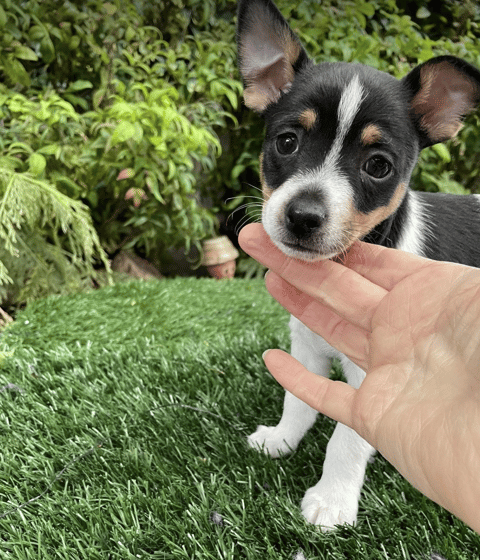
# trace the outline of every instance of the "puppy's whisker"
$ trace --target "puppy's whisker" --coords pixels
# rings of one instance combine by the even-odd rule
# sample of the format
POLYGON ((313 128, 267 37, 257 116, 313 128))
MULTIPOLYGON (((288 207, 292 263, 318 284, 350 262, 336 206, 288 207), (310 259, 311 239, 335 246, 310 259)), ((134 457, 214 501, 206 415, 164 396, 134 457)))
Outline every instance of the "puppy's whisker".
POLYGON ((260 201, 264 201, 263 197, 258 196, 254 195, 239 195, 234 197, 230 197, 224 201, 227 202, 232 201, 238 199, 244 200, 242 199, 251 198, 260 201))
POLYGON ((238 211, 245 209, 247 210, 246 214, 247 216, 255 213, 261 215, 261 211, 263 210, 263 202, 262 204, 254 202, 250 202, 236 208, 236 209, 231 212, 227 218, 226 222, 228 223, 231 218, 233 218, 233 215, 238 211))
POLYGON ((262 214, 257 212, 257 213, 248 214, 243 217, 239 222, 236 227, 242 227, 248 223, 251 222, 253 223, 261 219, 262 214))
POLYGON ((247 185, 248 187, 258 191, 262 193, 263 195, 263 190, 257 186, 253 185, 249 183, 247 183, 247 185))
POLYGON ((262 217, 261 213, 259 213, 255 215, 253 214, 244 216, 237 225, 235 229, 236 236, 237 235, 238 235, 241 229, 248 223, 257 223, 261 221, 261 217, 262 217))
POLYGON ((263 202, 254 202, 250 201, 236 208, 233 212, 234 212, 241 209, 248 208, 246 209, 250 208, 263 207, 263 202))

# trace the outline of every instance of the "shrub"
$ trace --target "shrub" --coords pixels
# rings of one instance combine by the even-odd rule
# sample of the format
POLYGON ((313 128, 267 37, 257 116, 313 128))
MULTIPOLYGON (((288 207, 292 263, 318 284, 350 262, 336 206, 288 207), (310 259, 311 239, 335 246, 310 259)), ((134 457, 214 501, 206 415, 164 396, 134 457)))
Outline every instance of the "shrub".
POLYGON ((96 275, 92 265, 95 258, 102 260, 108 272, 108 265, 86 206, 64 195, 46 183, 4 168, 0 172, 0 190, 2 197, 0 208, 0 278, 2 282, 0 289, 0 296, 4 302, 25 303, 47 293, 64 293, 84 289, 96 275))
MULTIPOLYGON (((0 15, 0 25, 7 29, 0 42, 0 64, 9 87, 1 86, 3 135, 0 141, 0 166, 27 174, 75 200, 81 200, 89 206, 103 247, 111 254, 121 247, 133 247, 153 260, 174 245, 187 247, 214 232, 216 224, 215 212, 204 208, 199 202, 201 196, 210 194, 212 186, 207 179, 202 190, 197 181, 199 172, 212 173, 221 150, 215 128, 226 128, 226 117, 236 124, 235 117, 224 111, 220 102, 224 99, 227 107, 237 106, 241 83, 230 76, 235 60, 231 22, 209 26, 229 31, 228 41, 207 41, 204 36, 189 36, 172 48, 155 26, 147 25, 133 3, 107 3, 92 1, 82 4, 31 1, 20 5, 7 1, 0 15), (226 60, 220 55, 228 52, 226 60)), ((0 281, 7 282, 6 272, 0 281)))

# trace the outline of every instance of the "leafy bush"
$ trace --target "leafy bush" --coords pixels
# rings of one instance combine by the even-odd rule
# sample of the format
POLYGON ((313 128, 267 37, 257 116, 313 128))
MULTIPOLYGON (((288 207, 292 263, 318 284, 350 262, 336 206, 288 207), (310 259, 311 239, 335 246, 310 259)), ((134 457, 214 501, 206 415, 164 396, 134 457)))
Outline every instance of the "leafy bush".
MULTIPOLYGON (((155 88, 147 84, 130 84, 128 95, 118 96, 107 107, 85 115, 91 122, 90 128, 92 139, 84 148, 80 157, 90 185, 96 185, 96 190, 88 189, 87 197, 99 218, 111 217, 117 212, 119 199, 124 208, 126 200, 130 202, 120 222, 105 221, 106 225, 100 229, 103 239, 116 241, 111 250, 121 243, 122 238, 130 237, 129 244, 142 247, 147 254, 152 254, 161 243, 163 249, 177 245, 181 239, 188 246, 191 240, 201 239, 206 231, 213 230, 213 215, 199 205, 195 197, 196 179, 194 173, 194 158, 206 167, 213 165, 215 156, 221 150, 219 140, 209 131, 190 122, 189 118, 175 107, 179 93, 172 87, 155 88)), ((78 179, 85 183, 85 173, 77 170, 78 179)))
MULTIPOLYGON (((188 37, 174 48, 165 41, 158 29, 145 23, 134 4, 90 2, 83 4, 32 1, 19 5, 7 1, 0 15, 0 26, 8 30, 0 42, 0 63, 8 85, 0 87, 2 105, 1 116, 5 131, 0 141, 0 165, 49 184, 62 193, 88 204, 104 248, 111 254, 121 247, 134 247, 153 260, 174 245, 188 247, 215 231, 216 220, 214 211, 205 209, 198 201, 213 189, 209 181, 205 181, 205 189, 199 188, 198 175, 202 172, 211 173, 222 148, 214 128, 225 128, 227 116, 236 125, 235 117, 222 109, 221 100, 231 109, 237 106, 242 84, 231 76, 236 61, 232 27, 226 23, 213 26, 229 33, 228 41, 206 41, 202 35, 188 37), (220 55, 228 52, 226 60, 220 55)), ((7 275, 0 275, 0 281, 7 282, 7 275)))
POLYGON ((90 279, 97 277, 92 265, 95 258, 102 260, 108 271, 108 265, 96 232, 92 224, 88 209, 85 205, 66 196, 46 183, 4 168, 0 170, 0 190, 2 197, 0 208, 0 277, 3 281, 0 290, 2 301, 28 302, 46 293, 75 291, 88 286, 90 279), (60 242, 59 235, 64 238, 60 242))

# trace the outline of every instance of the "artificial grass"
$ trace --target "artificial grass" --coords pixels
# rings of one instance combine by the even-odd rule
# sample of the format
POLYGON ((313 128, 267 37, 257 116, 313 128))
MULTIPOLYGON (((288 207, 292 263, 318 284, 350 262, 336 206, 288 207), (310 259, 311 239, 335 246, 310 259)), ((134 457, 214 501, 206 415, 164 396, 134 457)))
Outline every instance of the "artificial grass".
POLYGON ((298 506, 305 490, 319 479, 326 444, 335 424, 322 417, 293 455, 275 461, 247 448, 246 437, 259 422, 269 424, 279 420, 284 393, 266 371, 260 356, 267 347, 288 347, 287 315, 268 295, 261 281, 220 282, 207 279, 178 279, 124 284, 84 294, 37 301, 18 315, 16 322, 1 334, 2 360, 0 372, 0 558, 29 559, 267 559, 348 559, 425 558, 435 550, 450 560, 478 558, 480 549, 480 537, 452 516, 420 495, 379 456, 368 468, 358 524, 325 535, 304 522, 298 506))

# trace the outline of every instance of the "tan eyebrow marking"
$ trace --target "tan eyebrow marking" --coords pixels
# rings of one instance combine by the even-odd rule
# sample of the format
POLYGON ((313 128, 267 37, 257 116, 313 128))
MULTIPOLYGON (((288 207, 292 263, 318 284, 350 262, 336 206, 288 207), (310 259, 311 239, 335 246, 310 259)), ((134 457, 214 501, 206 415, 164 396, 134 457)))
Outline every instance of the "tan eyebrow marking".
POLYGON ((312 129, 315 125, 317 120, 317 113, 312 109, 306 109, 306 110, 302 112, 299 118, 300 124, 308 131, 312 129))
POLYGON ((381 139, 382 134, 379 128, 375 124, 370 124, 365 127, 362 132, 361 137, 361 141, 363 145, 369 145, 373 144, 381 139))

